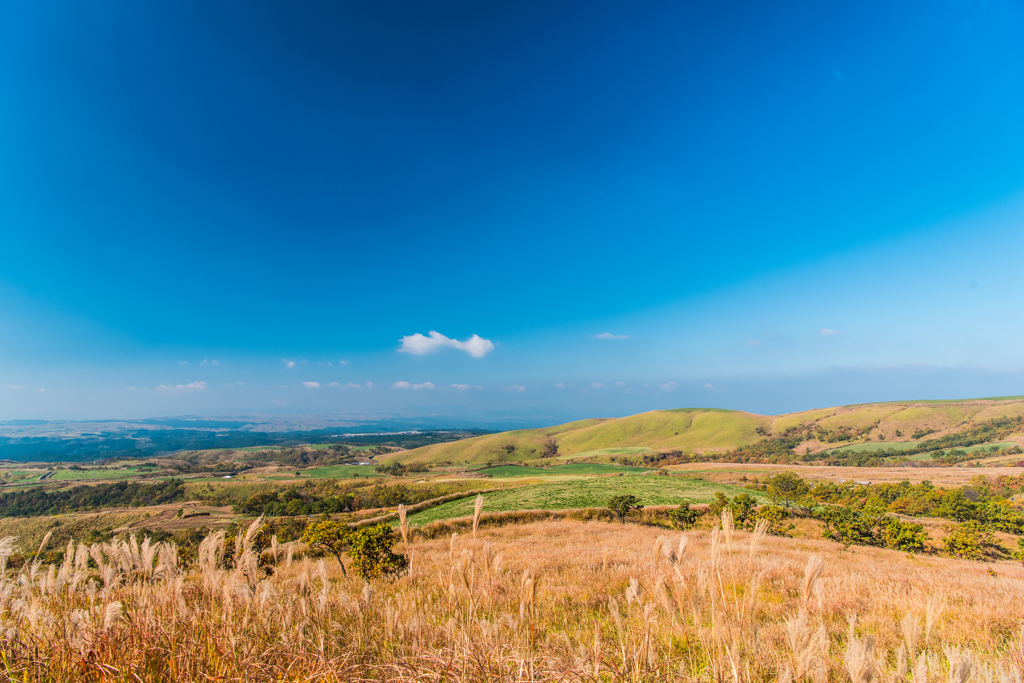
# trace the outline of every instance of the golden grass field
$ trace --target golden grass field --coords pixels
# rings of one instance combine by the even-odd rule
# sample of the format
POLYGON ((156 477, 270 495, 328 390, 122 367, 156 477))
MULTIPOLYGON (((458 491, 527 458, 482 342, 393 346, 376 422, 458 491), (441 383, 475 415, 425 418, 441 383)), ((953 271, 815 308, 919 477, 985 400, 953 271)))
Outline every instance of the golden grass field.
POLYGON ((683 533, 619 523, 555 521, 493 528, 437 540, 411 539, 409 572, 392 581, 367 582, 341 573, 335 560, 298 559, 301 547, 276 547, 277 571, 264 580, 247 545, 235 570, 216 567, 217 548, 206 542, 194 567, 179 566, 174 546, 119 543, 72 548, 65 565, 7 570, 0 585, 0 673, 5 680, 88 681, 775 681, 914 683, 1018 682, 1024 662, 1024 569, 1014 563, 984 564, 865 548, 845 549, 828 541, 778 538, 726 529, 683 533))

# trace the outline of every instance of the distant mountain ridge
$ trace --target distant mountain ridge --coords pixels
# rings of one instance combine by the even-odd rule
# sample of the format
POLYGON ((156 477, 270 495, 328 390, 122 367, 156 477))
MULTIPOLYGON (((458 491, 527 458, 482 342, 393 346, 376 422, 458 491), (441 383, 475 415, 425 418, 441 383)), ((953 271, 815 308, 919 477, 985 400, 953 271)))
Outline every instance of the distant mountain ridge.
MULTIPOLYGON (((845 445, 874 443, 901 444, 926 438, 937 439, 999 418, 1010 419, 1010 426, 1024 420, 1024 396, 944 401, 913 401, 861 404, 823 408, 769 417, 741 411, 691 408, 647 412, 621 418, 594 418, 546 428, 508 431, 448 443, 432 445, 388 456, 382 460, 389 463, 433 463, 478 464, 526 461, 548 457, 557 448, 556 458, 613 457, 616 450, 628 453, 676 451, 698 454, 723 453, 773 440, 785 440, 787 449, 804 454, 822 453, 845 445)), ((1012 433, 1006 439, 1024 443, 1024 433, 1012 433)))

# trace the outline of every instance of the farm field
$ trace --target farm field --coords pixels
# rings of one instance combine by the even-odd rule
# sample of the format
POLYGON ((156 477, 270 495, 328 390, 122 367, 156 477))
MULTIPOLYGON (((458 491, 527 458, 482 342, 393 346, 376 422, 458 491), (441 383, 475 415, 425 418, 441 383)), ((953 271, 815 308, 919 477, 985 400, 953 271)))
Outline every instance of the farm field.
POLYGON ((380 477, 384 476, 376 472, 376 468, 372 466, 361 465, 333 465, 302 470, 295 470, 301 472, 301 477, 318 478, 332 478, 345 479, 354 477, 380 477))
POLYGON ((609 456, 628 455, 637 455, 645 453, 656 452, 652 449, 645 447, 613 447, 580 452, 575 454, 558 456, 558 460, 571 460, 588 458, 597 458, 609 456))
POLYGON ((479 474, 483 474, 496 478, 527 477, 543 477, 580 475, 631 474, 644 474, 650 472, 650 468, 624 466, 620 465, 601 463, 570 463, 566 464, 554 464, 549 467, 532 467, 516 465, 504 465, 477 470, 479 474))
MULTIPOLYGON (((716 491, 726 492, 730 497, 744 492, 758 497, 762 494, 737 487, 683 477, 656 477, 652 476, 618 477, 579 477, 563 482, 547 482, 484 493, 486 512, 504 512, 522 510, 554 510, 588 508, 603 508, 612 496, 627 494, 637 495, 644 505, 679 505, 685 503, 705 503, 712 500, 716 491)), ((411 524, 422 525, 441 520, 467 516, 473 513, 474 499, 466 498, 437 506, 410 516, 411 524)))
POLYGON ((104 469, 94 468, 84 468, 80 470, 58 469, 50 479, 54 481, 80 481, 84 482, 119 479, 126 479, 153 474, 153 468, 104 469))
POLYGON ((824 453, 829 454, 841 451, 869 452, 892 449, 899 450, 904 450, 912 448, 918 445, 919 441, 908 441, 904 442, 872 442, 852 444, 826 450, 824 453))

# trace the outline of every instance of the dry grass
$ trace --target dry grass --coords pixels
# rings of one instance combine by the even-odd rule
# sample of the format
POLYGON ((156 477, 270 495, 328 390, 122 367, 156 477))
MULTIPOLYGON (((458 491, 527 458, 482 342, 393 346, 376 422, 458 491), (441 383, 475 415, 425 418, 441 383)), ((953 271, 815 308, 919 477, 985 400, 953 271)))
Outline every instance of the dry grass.
POLYGON ((1024 659, 1021 631, 1024 570, 1013 564, 987 565, 862 548, 844 552, 827 541, 780 539, 727 529, 683 534, 639 526, 563 520, 493 528, 481 523, 475 535, 411 541, 412 572, 394 581, 366 585, 351 574, 344 578, 334 561, 292 560, 294 548, 273 546, 279 569, 263 580, 243 536, 239 569, 216 568, 222 534, 204 542, 198 568, 179 568, 173 547, 125 544, 72 548, 64 567, 26 567, 18 577, 7 571, 0 587, 0 674, 10 680, 138 680, 149 681, 262 680, 501 681, 558 680, 812 681, 894 682, 1017 682, 1024 659), (87 566, 90 556, 99 562, 100 570, 87 566))

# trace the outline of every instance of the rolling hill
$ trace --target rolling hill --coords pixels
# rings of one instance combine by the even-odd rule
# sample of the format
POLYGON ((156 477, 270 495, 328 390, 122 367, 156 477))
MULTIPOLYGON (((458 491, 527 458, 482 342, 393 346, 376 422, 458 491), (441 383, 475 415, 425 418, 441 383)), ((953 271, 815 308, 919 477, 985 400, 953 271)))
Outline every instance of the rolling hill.
MULTIPOLYGON (((773 438, 791 438, 800 453, 823 453, 851 443, 886 447, 927 438, 933 439, 967 430, 998 418, 1024 418, 1024 396, 950 401, 912 401, 839 406, 768 417, 747 412, 715 409, 678 409, 647 412, 622 418, 596 418, 545 428, 510 431, 413 449, 380 458, 384 463, 481 464, 538 460, 556 444, 558 459, 608 459, 620 453, 636 454, 644 451, 698 453, 726 452, 773 438)), ((1024 433, 1008 435, 1004 440, 1024 442, 1024 433)))

